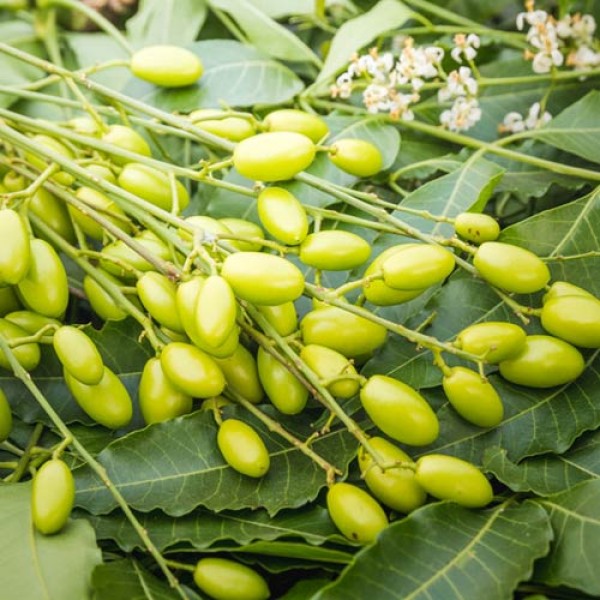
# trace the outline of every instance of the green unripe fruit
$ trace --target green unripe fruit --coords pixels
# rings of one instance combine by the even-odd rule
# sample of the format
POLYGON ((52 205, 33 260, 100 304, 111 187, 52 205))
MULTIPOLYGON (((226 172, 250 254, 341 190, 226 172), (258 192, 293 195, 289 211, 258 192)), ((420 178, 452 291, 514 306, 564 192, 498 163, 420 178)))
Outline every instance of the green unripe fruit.
POLYGON ((220 425, 217 436, 217 444, 224 459, 231 468, 244 475, 255 478, 260 478, 268 472, 270 465, 270 457, 267 449, 258 433, 251 427, 244 422, 236 419, 227 419, 220 425))
POLYGON ((152 317, 162 325, 177 332, 182 332, 184 329, 177 309, 176 300, 176 293, 177 289, 174 283, 166 276, 155 271, 148 271, 141 276, 136 284, 136 288, 141 302, 152 317))
POLYGON ((373 497, 359 487, 347 483, 341 482, 333 485, 329 488, 326 499, 329 515, 336 526, 345 537, 361 544, 368 544, 374 541, 377 537, 388 525, 388 519, 382 508, 373 497))
POLYGON ((99 384, 104 375, 104 365, 102 357, 93 341, 82 331, 76 327, 65 325, 55 331, 53 337, 53 346, 59 360, 65 369, 75 378, 84 384, 91 385, 99 384))
POLYGON ((576 379, 583 371, 585 367, 585 362, 581 354, 575 347, 563 340, 548 335, 533 335, 527 337, 524 347, 519 354, 512 358, 499 363, 500 374, 510 382, 525 386, 537 388, 547 388, 566 384, 576 379))
MULTIPOLYGON (((261 241, 265 236, 264 232, 260 226, 248 220, 244 219, 229 217, 218 219, 218 222, 225 226, 234 235, 247 238, 255 238, 261 241)), ((227 241, 230 245, 240 251, 248 252, 249 251, 260 251, 263 245, 258 242, 252 242, 232 239, 227 241)))
POLYGON ((237 347, 231 356, 224 358, 215 358, 215 361, 223 373, 226 380, 228 389, 233 390, 253 404, 257 404, 263 399, 264 393, 259 377, 257 363, 251 352, 245 348, 242 344, 238 344, 237 347))
POLYGON ((559 296, 546 301, 541 311, 541 324, 547 332, 577 346, 585 348, 600 348, 600 301, 594 297, 580 295, 574 296, 559 296))
POLYGON ((408 513, 424 504, 426 500, 426 492, 417 482, 415 477, 414 468, 406 468, 401 466, 402 462, 415 467, 412 459, 402 450, 382 437, 374 437, 369 439, 369 443, 386 465, 399 464, 383 471, 376 464, 371 456, 362 446, 359 450, 358 459, 361 473, 370 491, 379 501, 396 511, 403 513, 408 513))
POLYGON ((500 424, 503 418, 504 412, 502 401, 493 386, 487 381, 482 379, 480 374, 468 368, 457 366, 450 369, 449 373, 445 374, 442 382, 444 391, 450 403, 458 413, 466 420, 480 427, 494 427, 500 424))
POLYGON ((300 133, 311 139, 315 143, 321 141, 329 132, 328 126, 322 118, 316 115, 295 109, 280 109, 270 113, 265 117, 263 124, 268 132, 283 131, 300 133))
POLYGON ((156 45, 143 48, 132 55, 130 66, 133 75, 141 79, 159 86, 171 88, 188 86, 196 83, 203 73, 203 65, 198 56, 185 48, 171 45, 156 45))
POLYGON ((383 166, 383 158, 378 148, 371 143, 365 140, 352 138, 338 140, 332 144, 329 154, 330 160, 340 169, 352 175, 359 177, 369 177, 375 175, 381 171, 383 166))
POLYGON ((417 459, 415 475, 417 481, 430 495, 441 500, 450 500, 465 507, 474 508, 484 507, 493 500, 493 490, 488 480, 475 465, 456 457, 438 454, 430 454, 417 459))
POLYGON ((30 245, 29 234, 24 220, 17 212, 11 209, 0 209, 0 216, 0 249, 0 285, 8 284, 15 285, 25 277, 30 266, 30 245))
POLYGON ((473 264, 482 278, 491 284, 506 291, 522 294, 533 293, 543 289, 550 279, 550 271, 544 262, 532 252, 526 249, 506 243, 490 241, 482 244, 477 250, 474 257, 473 264))
MULTIPOLYGON (((74 159, 71 149, 58 140, 45 134, 36 134, 30 139, 37 147, 41 147, 42 151, 46 149, 51 151, 67 159, 74 159)), ((51 159, 39 156, 37 153, 29 152, 25 152, 25 159, 33 166, 41 172, 45 170, 52 161, 51 159)), ((59 171, 50 177, 52 180, 65 186, 69 186, 73 183, 74 179, 72 175, 63 171, 59 171)))
POLYGON ((51 459, 44 463, 38 470, 33 479, 32 496, 32 518, 33 524, 37 531, 47 535, 59 532, 67 523, 74 503, 75 491, 74 479, 70 470, 66 463, 59 459, 51 459))
POLYGON ((437 417, 425 399, 414 389, 401 381, 382 375, 372 375, 360 390, 360 398, 362 405, 375 425, 391 438, 407 445, 426 445, 432 443, 439 435, 439 423, 437 417))
POLYGON ((5 441, 9 436, 11 432, 13 422, 11 408, 5 393, 1 388, 0 391, 0 442, 5 441))
POLYGON ((256 252, 239 252, 227 256, 223 263, 221 276, 228 281, 236 295, 240 298, 259 305, 277 305, 296 300, 301 296, 304 290, 304 277, 300 270, 293 264, 287 260, 278 256, 256 252))
POLYGON ((194 581, 201 590, 215 600, 267 600, 270 596, 270 592, 266 582, 258 573, 247 566, 228 559, 208 557, 202 559, 198 562, 194 571, 194 581))
POLYGON ((555 298, 562 296, 585 296, 585 297, 597 299, 593 294, 578 286, 562 281, 556 281, 551 285, 549 290, 543 297, 543 302, 545 303, 555 298))
POLYGON ((292 178, 311 164, 315 156, 316 148, 311 139, 301 134, 293 132, 273 132, 259 134, 243 140, 236 146, 233 156, 233 163, 238 172, 249 179, 267 182, 287 180, 292 178))
POLYGON ((21 307, 18 297, 15 291, 15 288, 10 286, 11 287, 0 287, 0 317, 15 311, 19 310, 21 307))
POLYGON ((261 305, 257 307, 259 311, 280 336, 285 337, 295 332, 298 327, 298 319, 296 309, 294 303, 290 301, 279 305, 275 305, 271 306, 261 305))
POLYGON ((164 347, 160 359, 164 373, 176 388, 192 397, 199 398, 207 398, 221 394, 226 384, 224 376, 218 366, 209 355, 192 345, 180 342, 171 342, 164 347))
POLYGON ((266 187, 259 195, 257 201, 257 209, 259 218, 264 229, 279 242, 288 245, 298 245, 307 237, 309 225, 306 211, 298 199, 286 189, 278 187, 266 187))
POLYGON ((250 120, 243 118, 230 116, 228 117, 226 112, 216 109, 200 109, 190 113, 189 118, 195 126, 214 135, 236 142, 241 141, 256 134, 255 128, 253 124, 250 120))
MULTIPOLYGON (((52 230, 70 243, 74 243, 76 239, 75 234, 69 213, 67 207, 63 201, 43 188, 40 188, 30 197, 28 207, 29 211, 43 221, 52 230)), ((32 227, 37 236, 43 239, 48 239, 33 224, 32 227)))
POLYGON ((54 329, 63 326, 59 320, 44 316, 34 312, 26 310, 18 310, 5 315, 6 320, 20 327, 30 335, 36 335, 42 328, 52 325, 53 329, 48 329, 40 340, 41 343, 52 343, 54 329))
POLYGON ((196 302, 195 318, 196 331, 202 340, 211 347, 221 346, 227 339, 236 325, 237 305, 234 293, 230 285, 224 278, 217 275, 207 277, 199 291, 196 302))
POLYGON ((308 235, 301 245, 299 258, 306 265, 323 270, 348 270, 360 266, 368 260, 371 250, 370 246, 366 240, 353 233, 341 230, 326 230, 308 235))
MULTIPOLYGON (((117 124, 109 126, 107 131, 102 135, 102 141, 123 150, 149 157, 151 156, 151 150, 148 144, 144 138, 132 128, 117 124)), ((136 159, 132 158, 127 158, 113 154, 111 154, 111 159, 119 165, 123 165, 136 159)))
POLYGON ((258 372, 261 384, 272 403, 281 413, 291 415, 298 414, 305 408, 308 398, 308 390, 290 371, 271 354, 259 347, 257 359, 258 372))
POLYGON ((403 248, 394 253, 381 264, 385 284, 393 289, 416 291, 425 289, 441 282, 452 273, 455 265, 455 259, 453 254, 440 246, 429 244, 405 244, 403 248))
MULTIPOLYGON (((114 201, 104 194, 88 187, 81 187, 76 191, 76 196, 92 207, 92 210, 96 210, 99 214, 121 230, 127 233, 131 233, 131 225, 127 216, 114 201)), ((97 240, 102 240, 105 234, 105 228, 84 212, 69 204, 68 210, 73 220, 85 234, 97 240)))
MULTIPOLYGON (((94 279, 90 276, 86 275, 83 280, 83 285, 84 291, 92 309, 101 319, 119 321, 125 319, 129 314, 116 303, 112 296, 94 279)), ((104 276, 116 285, 121 285, 121 282, 109 273, 103 272, 104 276)))
POLYGON ((146 363, 142 372, 138 391, 140 409, 145 422, 149 424, 172 419, 189 413, 192 409, 192 398, 175 387, 165 375, 159 358, 151 358, 146 363))
POLYGON ((83 411, 96 422, 110 429, 118 429, 127 425, 131 420, 133 413, 132 401, 128 391, 117 375, 105 366, 103 376, 99 383, 95 385, 86 385, 74 377, 65 369, 63 373, 67 386, 83 411))
MULTIPOLYGON (((40 361, 41 355, 39 345, 36 343, 19 344, 11 350, 21 366, 27 371, 31 371, 37 367, 40 361)), ((28 332, 17 325, 3 318, 0 318, 0 334, 9 342, 14 339, 27 337, 31 336, 28 332)), ((0 350, 0 367, 12 371, 10 363, 4 351, 0 350)))
POLYGON ((328 390, 333 396, 345 399, 352 397, 359 391, 360 384, 357 372, 352 363, 342 354, 327 347, 316 344, 308 344, 303 347, 300 353, 300 357, 307 365, 321 380, 326 382, 332 379, 337 380, 325 384, 328 390))
POLYGON ((465 240, 478 244, 488 241, 493 241, 497 239, 500 233, 500 227, 497 221, 492 217, 486 214, 465 212, 456 216, 454 223, 456 233, 465 240))
POLYGON ((483 356, 488 363, 495 364, 516 356, 525 347, 526 333, 520 326, 511 323, 490 321, 470 325, 458 334, 454 344, 458 348, 478 356, 483 356))

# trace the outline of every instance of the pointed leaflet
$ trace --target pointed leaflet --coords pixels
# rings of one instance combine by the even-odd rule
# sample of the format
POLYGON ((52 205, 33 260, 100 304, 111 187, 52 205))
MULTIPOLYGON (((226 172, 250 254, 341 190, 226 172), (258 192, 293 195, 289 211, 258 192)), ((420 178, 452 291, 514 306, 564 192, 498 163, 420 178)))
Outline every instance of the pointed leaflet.
MULTIPOLYGON (((146 570, 136 560, 118 560, 95 568, 93 575, 93 588, 95 593, 94 600, 181 600, 181 596, 166 583, 160 580, 146 570)), ((206 598, 186 588, 186 596, 191 600, 199 600, 206 598)))
POLYGON ((344 23, 337 31, 333 39, 324 65, 312 87, 319 89, 323 88, 327 84, 331 77, 348 64, 353 54, 370 43, 383 33, 401 27, 411 16, 411 11, 400 0, 380 0, 371 10, 344 23))
POLYGON ((393 524, 381 533, 375 543, 360 552, 338 580, 314 596, 314 600, 361 600, 375 597, 379 600, 429 600, 433 599, 458 600, 481 598, 488 600, 509 600, 518 583, 529 576, 535 559, 546 554, 552 534, 547 513, 536 504, 528 502, 522 505, 500 505, 484 511, 469 510, 452 503, 434 503, 416 511, 404 519, 393 524))
POLYGON ((600 480, 585 481, 563 493, 539 501, 540 505, 548 511, 555 535, 550 554, 537 565, 534 579, 552 586, 566 586, 580 590, 595 597, 600 596, 600 572, 598 568, 598 558, 600 551, 600 480))
POLYGON ((92 572, 95 566, 101 563, 101 554, 96 545, 93 529, 85 520, 71 520, 59 534, 48 536, 35 532, 31 519, 31 483, 0 485, 0 579, 2 592, 10 592, 10 600, 88 600, 91 596, 90 584, 92 572))
POLYGON ((222 105, 233 107, 244 107, 256 104, 275 105, 288 101, 303 89, 304 84, 292 71, 282 64, 273 60, 263 53, 251 47, 232 40, 209 40, 196 42, 189 48, 202 59, 205 71, 197 84, 183 88, 164 89, 132 78, 125 91, 130 95, 168 112, 189 112, 198 108, 211 108, 222 105))
MULTIPOLYGON (((233 410, 226 413, 250 422, 260 434, 271 456, 271 468, 263 478, 255 479, 237 473, 224 462, 216 443, 217 426, 211 413, 202 412, 150 426, 121 438, 102 451, 97 458, 107 470, 109 477, 132 508, 145 512, 158 508, 173 516, 184 515, 200 505, 215 511, 263 507, 272 515, 284 508, 300 507, 313 499, 326 484, 325 472, 295 447, 291 447, 278 436, 240 410, 233 410)), ((105 513, 117 507, 115 500, 91 469, 86 466, 74 471, 77 492, 76 504, 95 514, 105 513)), ((345 429, 320 436, 310 447, 343 471, 356 452, 356 441, 345 429)), ((276 417, 283 425, 303 440, 313 433, 310 414, 288 419, 276 417)))
MULTIPOLYGON (((135 400, 140 375, 146 361, 152 356, 148 344, 139 342, 138 337, 141 332, 141 328, 133 319, 119 322, 108 321, 100 331, 88 325, 84 330, 96 344, 106 365, 118 375, 132 396, 135 400)), ((63 369, 50 346, 42 346, 42 360, 39 367, 32 372, 33 380, 62 419, 68 423, 75 422, 92 422, 79 407, 68 390, 63 378, 63 369)), ((49 424, 50 420, 22 383, 3 369, 0 375, 0 384, 9 399, 15 413, 26 422, 38 421, 49 424)), ((141 422, 135 419, 134 424, 141 422)))
POLYGON ((583 481, 600 479, 600 432, 595 431, 582 436, 563 454, 549 454, 526 459, 517 464, 508 459, 506 451, 497 447, 492 447, 485 451, 483 463, 485 470, 494 474, 494 476, 516 492, 532 492, 543 496, 564 491, 583 481))
MULTIPOLYGON (((234 511, 225 511, 217 513, 203 509, 196 509, 192 513, 174 518, 157 511, 146 514, 139 513, 137 517, 161 552, 177 544, 187 544, 199 550, 206 549, 218 543, 232 543, 246 545, 258 540, 269 541, 281 538, 303 540, 308 544, 319 545, 332 541, 339 544, 345 542, 331 522, 326 509, 320 506, 306 506, 294 510, 282 511, 272 517, 264 510, 257 509, 234 511)), ((90 516, 83 512, 95 528, 98 539, 112 539, 125 551, 130 552, 137 548, 142 549, 143 543, 127 519, 119 512, 113 512, 107 515, 90 516)))
POLYGON ((400 204, 400 209, 394 213, 395 217, 424 232, 436 235, 449 236, 453 234, 453 228, 451 224, 438 222, 405 213, 401 209, 423 210, 439 216, 452 218, 460 213, 474 208, 478 213, 482 210, 502 176, 504 170, 496 164, 473 154, 462 166, 453 172, 435 179, 424 184, 405 198, 400 204))
POLYGON ((534 132, 536 138, 556 147, 596 163, 600 163, 600 150, 598 146, 598 137, 600 133, 600 123, 598 117, 600 110, 600 92, 596 90, 590 92, 578 101, 572 104, 549 122, 538 131, 534 132))
POLYGON ((277 59, 295 62, 310 62, 320 68, 321 62, 317 55, 295 35, 288 29, 278 23, 256 7, 248 0, 206 0, 213 10, 223 11, 232 19, 243 32, 250 43, 263 52, 277 59))

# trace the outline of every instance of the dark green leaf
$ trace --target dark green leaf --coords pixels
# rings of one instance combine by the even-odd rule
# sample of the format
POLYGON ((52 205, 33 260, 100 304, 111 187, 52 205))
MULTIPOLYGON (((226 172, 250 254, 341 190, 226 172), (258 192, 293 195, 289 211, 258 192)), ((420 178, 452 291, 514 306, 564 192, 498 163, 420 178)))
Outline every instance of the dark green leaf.
POLYGON ((86 600, 90 598, 92 572, 95 566, 101 563, 101 554, 96 545, 93 529, 84 519, 70 520, 66 527, 58 534, 48 536, 35 532, 31 519, 31 482, 0 486, 0 578, 2 582, 0 596, 9 600, 86 600))
POLYGON ((306 600, 313 597, 314 594, 330 582, 328 579, 305 579, 295 584, 286 594, 280 597, 280 600, 306 600))
MULTIPOLYGON (((136 560, 119 560, 97 567, 93 574, 94 600, 181 600, 181 596, 166 583, 162 581, 147 571, 136 560)), ((200 600, 204 597, 186 588, 186 594, 189 600, 200 600)))
POLYGON ((235 107, 243 107, 255 104, 272 105, 283 103, 291 99, 303 89, 303 83, 290 69, 251 47, 232 40, 212 40, 196 42, 189 48, 199 55, 204 65, 204 74, 197 84, 183 88, 165 89, 137 80, 132 79, 126 90, 128 94, 169 112, 189 112, 197 108, 217 107, 223 104, 235 107))
POLYGON ((549 513, 555 538, 552 544, 550 554, 537 565, 534 579, 552 586, 562 585, 581 590, 595 597, 600 596, 600 574, 596 560, 598 553, 598 543, 600 539, 600 479, 584 482, 560 494, 554 495, 538 501, 549 513))
MULTIPOLYGON (((173 516, 184 515, 200 505, 215 511, 263 507, 272 515, 284 508, 299 507, 314 499, 326 483, 325 472, 296 448, 291 447, 275 434, 267 431, 265 426, 243 415, 244 420, 249 420, 261 435, 271 455, 271 467, 267 475, 258 480, 238 474, 224 462, 216 443, 217 426, 212 415, 205 412, 198 412, 188 416, 157 424, 132 433, 116 441, 98 455, 98 460, 103 464, 116 487, 133 508, 145 512, 158 508, 173 516)), ((77 487, 76 504, 95 514, 106 513, 116 507, 115 499, 88 466, 74 471, 77 487)), ((320 436, 310 447, 343 470, 356 453, 355 439, 345 429, 320 436)), ((311 435, 310 416, 306 415, 301 419, 278 419, 302 439, 311 435)))
POLYGON ((528 502, 522 505, 502 505, 483 511, 474 511, 449 503, 436 503, 420 509, 383 531, 376 542, 359 553, 352 564, 345 570, 338 580, 315 595, 313 600, 361 600, 372 597, 381 600, 429 600, 433 599, 458 600, 477 598, 489 600, 509 600, 518 583, 530 576, 534 559, 546 555, 552 535, 547 514, 536 504, 528 502))

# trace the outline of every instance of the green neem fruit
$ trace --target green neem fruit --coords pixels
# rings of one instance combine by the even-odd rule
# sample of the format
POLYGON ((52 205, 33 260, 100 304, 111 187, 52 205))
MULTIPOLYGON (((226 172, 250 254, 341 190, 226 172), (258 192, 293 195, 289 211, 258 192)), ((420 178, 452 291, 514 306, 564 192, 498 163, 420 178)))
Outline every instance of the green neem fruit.
POLYGON ((298 245, 307 237, 309 225, 306 211, 298 199, 286 189, 278 187, 266 187, 259 195, 257 201, 257 209, 259 218, 266 231, 278 241, 287 245, 298 245))
POLYGON ((59 320, 26 310, 17 310, 5 315, 5 319, 25 330, 28 334, 33 335, 37 334, 42 328, 52 325, 53 329, 49 329, 47 333, 39 340, 43 343, 52 343, 54 329, 62 326, 62 324, 59 320))
POLYGON ((454 223, 456 233, 465 240, 480 244, 487 241, 493 241, 497 239, 500 233, 500 227, 497 221, 492 217, 486 214, 465 212, 456 216, 454 223))
POLYGON ((224 358, 214 358, 224 375, 228 389, 233 390, 253 404, 257 404, 263 399, 264 393, 259 377, 258 369, 256 361, 252 353, 241 344, 239 344, 231 356, 224 358))
MULTIPOLYGON (((17 360, 25 370, 30 371, 36 368, 40 361, 41 355, 38 343, 28 343, 19 345, 13 348, 12 351, 17 360)), ((28 332, 17 325, 3 318, 0 318, 0 335, 6 338, 8 342, 14 339, 27 337, 31 336, 28 332)), ((0 367, 12 371, 10 363, 4 351, 0 350, 0 367)))
MULTIPOLYGON (((52 137, 42 134, 35 134, 31 139, 35 146, 52 151, 71 161, 74 157, 73 152, 64 144, 52 137)), ((53 160, 31 152, 25 152, 25 159, 33 166, 40 171, 44 171, 53 160)), ((72 175, 63 171, 59 171, 51 177, 52 180, 64 185, 69 186, 73 183, 74 179, 72 175)))
POLYGON ((367 300, 371 303, 377 306, 391 306, 407 302, 417 297, 423 293, 426 289, 408 290, 400 290, 389 287, 383 280, 383 274, 382 265, 387 259, 404 248, 405 244, 393 246, 388 248, 375 258, 367 268, 364 274, 364 277, 382 276, 380 279, 375 279, 367 283, 363 287, 363 292, 367 300))
POLYGON ((227 464, 236 471, 249 477, 260 478, 268 472, 270 465, 270 458, 267 448, 259 435, 252 427, 237 419, 227 419, 220 425, 217 436, 217 443, 220 451, 227 464))
POLYGON ((153 318, 162 325, 177 332, 184 332, 184 327, 177 309, 176 298, 177 289, 175 284, 166 276, 155 271, 148 271, 141 276, 137 282, 136 287, 140 301, 153 318))
POLYGON ((270 592, 266 581, 255 571, 247 566, 228 559, 208 557, 199 560, 194 571, 194 580, 197 586, 205 593, 216 600, 267 600, 270 596, 270 592))
POLYGON ((296 300, 301 296, 304 290, 304 278, 302 272, 293 264, 287 260, 278 256, 256 252, 239 252, 226 257, 222 267, 221 276, 226 279, 237 296, 244 300, 260 305, 277 305, 296 300))
MULTIPOLYGON (((225 226, 233 235, 243 237, 250 239, 254 238, 261 241, 265 236, 264 232, 260 226, 252 222, 245 219, 230 217, 218 219, 218 222, 225 226)), ((231 239, 227 241, 230 245, 240 251, 260 251, 263 245, 259 242, 254 242, 231 239)))
MULTIPOLYGON (((76 239, 69 212, 64 202, 43 188, 40 188, 30 197, 28 207, 33 214, 41 219, 47 226, 64 239, 72 244, 76 239)), ((44 237, 33 224, 32 227, 38 236, 44 238, 44 237)))
POLYGON ((369 443, 386 465, 397 464, 384 470, 377 466, 370 454, 362 446, 359 450, 358 459, 361 473, 370 491, 379 501, 396 511, 403 513, 408 513, 424 504, 426 500, 426 492, 417 482, 415 477, 414 468, 404 468, 402 462, 414 466, 412 459, 402 450, 382 437, 374 437, 369 439, 369 443))
POLYGON ((300 259, 305 265, 324 270, 348 270, 360 266, 368 260, 371 250, 370 246, 366 240, 353 233, 341 230, 324 230, 307 236, 300 246, 300 259))
POLYGON ((224 278, 217 275, 212 275, 207 278, 199 290, 196 302, 195 319, 195 329, 202 340, 211 347, 221 346, 227 339, 236 325, 237 305, 234 293, 230 285, 224 278))
POLYGON ((349 358, 355 358, 369 354, 385 342, 387 333, 386 328, 365 318, 338 307, 328 306, 307 313, 300 323, 300 328, 304 344, 318 344, 335 350, 349 358))
POLYGON ((332 145, 329 153, 329 157, 334 164, 342 170, 352 175, 359 177, 368 177, 377 174, 382 170, 383 164, 383 158, 378 148, 371 143, 365 140, 352 138, 336 140, 332 145))
POLYGON ((257 357, 258 374, 262 385, 268 397, 276 408, 284 414, 292 415, 301 413, 306 405, 309 394, 306 388, 288 369, 271 354, 259 347, 257 357))
POLYGON ((392 288, 402 290, 422 290, 441 282, 452 273, 455 265, 455 257, 451 252, 439 246, 431 244, 405 244, 403 248, 394 253, 381 264, 385 284, 392 288))
POLYGON ((481 277, 491 284, 506 291, 522 294, 533 293, 543 289, 550 279, 550 271, 544 262, 532 252, 526 249, 506 243, 490 241, 482 244, 476 251, 473 262, 481 277))
POLYGON ((555 298, 562 296, 583 296, 596 299, 594 295, 581 287, 562 281, 557 281, 551 284, 549 291, 543 296, 543 302, 545 303, 555 298))
POLYGON ((138 393, 140 409, 145 422, 149 424, 169 420, 188 413, 192 411, 192 398, 175 387, 167 377, 164 372, 159 358, 151 358, 145 364, 140 380, 138 393))
POLYGON ((308 344, 303 347, 300 353, 300 357, 307 365, 319 378, 325 382, 335 379, 336 380, 326 384, 327 389, 333 396, 345 399, 354 396, 358 391, 360 387, 357 371, 351 362, 342 354, 327 347, 316 344, 308 344))
POLYGON ((600 348, 600 301, 594 297, 581 295, 573 296, 559 296, 546 301, 541 311, 541 323, 544 329, 551 334, 575 345, 586 348, 600 348))
POLYGON ((298 327, 298 319, 295 305, 292 301, 277 305, 270 306, 262 305, 257 307, 259 311, 280 336, 285 337, 295 332, 298 327))
POLYGON ((143 48, 135 52, 131 58, 130 67, 133 75, 143 80, 162 87, 183 87, 196 83, 203 73, 203 66, 199 57, 191 51, 181 47, 170 45, 155 45, 143 48))
POLYGON ((519 354, 512 358, 499 363, 500 374, 510 382, 525 386, 537 388, 547 388, 565 384, 575 380, 583 371, 585 367, 585 362, 580 352, 566 341, 548 335, 533 335, 527 337, 524 347, 519 354))
POLYGON ((329 515, 335 525, 345 537, 361 544, 368 544, 375 541, 379 533, 387 527, 388 521, 386 514, 374 498, 361 488, 351 484, 341 482, 333 485, 329 488, 326 499, 329 515))
POLYGON ((5 188, 7 192, 15 192, 24 190, 27 185, 26 181, 24 176, 19 174, 14 171, 8 171, 2 179, 2 183, 5 188))
POLYGON ((372 375, 361 389, 360 394, 361 403, 374 424, 386 434, 393 439, 409 445, 426 445, 432 443, 439 435, 439 423, 437 417, 425 399, 414 389, 401 381, 382 375, 372 375))
POLYGON ((35 529, 43 534, 53 534, 59 532, 67 523, 74 503, 75 493, 75 485, 73 476, 67 464, 59 459, 50 459, 39 468, 33 479, 32 494, 32 519, 35 529))
POLYGON ((108 182, 114 185, 117 185, 117 179, 115 175, 112 170, 108 167, 101 164, 93 163, 86 166, 85 169, 94 177, 108 182))
POLYGON ((316 148, 312 140, 304 135, 293 132, 270 132, 256 135, 241 141, 236 147, 233 154, 233 163, 238 172, 249 179, 267 182, 287 180, 292 178, 311 164, 315 156, 316 148))
POLYGON ((196 127, 214 135, 236 142, 241 141, 256 134, 256 130, 253 123, 248 119, 238 117, 228 116, 226 112, 218 109, 199 109, 190 113, 189 118, 196 127))
MULTIPOLYGON (((83 285, 84 291, 92 309, 101 319, 119 321, 125 319, 129 314, 116 303, 112 296, 94 279, 90 276, 86 275, 83 280, 83 285)), ((114 284, 120 286, 121 282, 109 273, 103 271, 103 275, 114 284)))
POLYGON ((493 500, 493 490, 488 480, 476 466, 464 460, 451 456, 436 454, 422 456, 417 460, 415 476, 418 483, 433 497, 443 500, 451 500, 465 507, 474 508, 484 507, 493 500))
MULTIPOLYGON (((108 129, 103 135, 101 140, 123 150, 149 157, 151 156, 151 150, 145 139, 136 131, 128 126, 118 125, 110 125, 108 129)), ((136 159, 123 157, 115 154, 111 154, 111 159, 119 165, 123 165, 136 159)))
POLYGON ((31 246, 30 267, 26 276, 16 285, 20 298, 28 309, 46 316, 60 318, 66 310, 69 298, 69 291, 67 275, 64 266, 57 253, 51 245, 41 239, 32 239, 31 246))
POLYGON ((458 334, 454 344, 458 348, 478 356, 484 356, 486 361, 493 364, 512 358, 521 352, 525 345, 526 333, 520 326, 511 323, 490 321, 470 325, 458 334))
POLYGON ((219 395, 225 387, 226 382, 223 374, 213 359, 203 351, 190 344, 179 342, 172 342, 165 346, 160 357, 162 368, 168 378, 178 389, 192 397, 205 398, 219 395))
MULTIPOLYGON (((138 196, 144 200, 167 211, 171 211, 173 207, 173 193, 168 175, 141 163, 129 162, 123 168, 118 177, 118 184, 127 191, 138 196)), ((175 189, 178 213, 184 210, 189 203, 189 195, 184 185, 179 181, 175 179, 175 189)))
POLYGON ((0 209, 0 216, 0 249, 0 285, 8 284, 12 285, 16 284, 24 278, 30 266, 30 243, 29 234, 24 220, 17 212, 11 209, 0 209))
POLYGON ((6 287, 0 287, 0 317, 12 312, 19 310, 21 307, 19 300, 14 288, 11 286, 6 287))
POLYGON ((10 405, 4 391, 0 388, 0 442, 5 441, 9 436, 12 429, 12 414, 10 405))
POLYGON ((478 373, 470 369, 458 366, 451 368, 449 373, 444 375, 443 382, 443 389, 450 403, 458 413, 466 420, 481 427, 495 427, 502 421, 504 413, 502 401, 493 386, 478 373))
POLYGON ((53 346, 59 360, 65 369, 75 378, 81 382, 90 385, 99 384, 104 375, 104 365, 103 360, 94 342, 81 330, 73 326, 65 325, 55 331, 53 337, 53 346))
POLYGON ((88 416, 98 423, 110 429, 116 429, 126 426, 131 420, 133 412, 132 400, 125 386, 114 372, 105 366, 103 376, 99 384, 93 385, 87 385, 78 380, 65 369, 63 373, 67 386, 80 407, 88 416))
MULTIPOLYGON (((85 202, 92 210, 97 212, 111 223, 126 233, 131 233, 131 224, 127 216, 115 202, 104 194, 88 187, 82 187, 77 190, 76 195, 79 199, 85 202)), ((74 221, 85 234, 97 240, 102 240, 106 232, 105 228, 101 225, 85 212, 72 205, 68 205, 68 211, 74 221)))
POLYGON ((303 111, 295 109, 280 109, 270 113, 264 118, 263 123, 268 132, 283 131, 300 133, 311 139, 315 143, 321 141, 329 132, 328 126, 322 118, 314 114, 307 113, 303 111))

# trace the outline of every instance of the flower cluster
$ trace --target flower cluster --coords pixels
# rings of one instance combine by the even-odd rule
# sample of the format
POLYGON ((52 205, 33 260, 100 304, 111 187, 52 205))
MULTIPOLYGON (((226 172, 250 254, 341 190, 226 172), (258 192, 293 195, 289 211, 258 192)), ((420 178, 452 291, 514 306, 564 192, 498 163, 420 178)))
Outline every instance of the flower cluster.
POLYGON ((446 81, 446 85, 438 91, 438 98, 439 102, 453 101, 452 106, 441 113, 440 122, 451 131, 463 131, 469 129, 481 119, 481 110, 477 99, 478 85, 469 67, 461 66, 460 68, 449 73, 446 81))
POLYGON ((526 0, 526 12, 519 13, 516 22, 518 30, 523 30, 525 24, 529 25, 527 40, 536 51, 527 50, 525 54, 527 59, 532 59, 532 68, 535 73, 548 73, 554 67, 558 67, 564 64, 577 70, 586 70, 600 65, 600 53, 594 49, 594 35, 596 28, 596 23, 592 15, 569 14, 558 21, 544 10, 535 10, 534 5, 534 0, 526 0))
POLYGON ((508 113, 504 118, 503 122, 499 127, 499 132, 513 133, 517 133, 538 128, 542 126, 552 119, 551 114, 547 111, 542 112, 541 103, 537 102, 530 107, 526 117, 515 111, 508 113))

